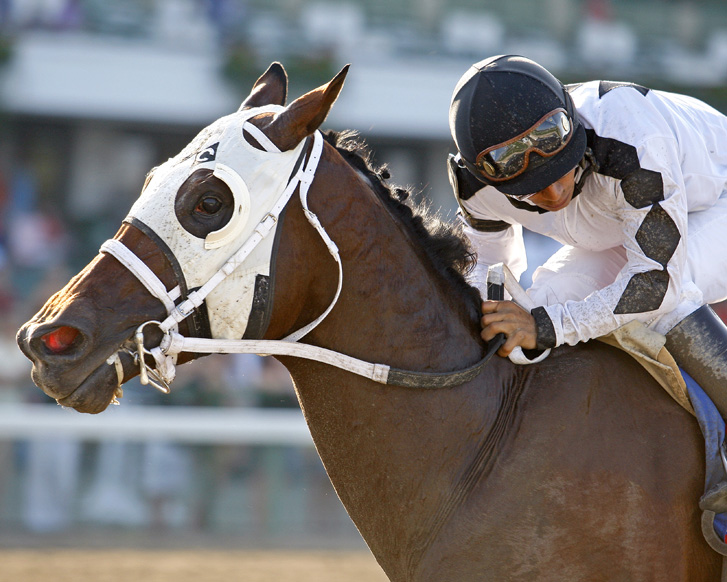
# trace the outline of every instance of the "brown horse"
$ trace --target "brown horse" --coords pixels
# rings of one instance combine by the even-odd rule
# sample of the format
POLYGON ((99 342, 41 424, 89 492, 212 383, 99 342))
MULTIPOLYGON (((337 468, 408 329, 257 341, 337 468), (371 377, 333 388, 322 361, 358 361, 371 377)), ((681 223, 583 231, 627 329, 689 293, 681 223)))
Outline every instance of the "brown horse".
MULTIPOLYGON (((703 540, 697 503, 703 487, 703 442, 696 422, 667 396, 641 367, 623 353, 597 342, 556 350, 542 364, 519 366, 495 356, 473 380, 441 389, 386 385, 320 362, 293 357, 279 357, 294 379, 299 400, 322 461, 346 509, 389 579, 397 581, 718 581, 721 561, 703 540)), ((486 349, 479 336, 478 298, 461 275, 470 265, 467 249, 459 235, 401 200, 401 192, 387 187, 381 175, 370 168, 349 140, 329 135, 308 195, 310 206, 339 250, 344 274, 342 290, 330 313, 304 339, 304 343, 406 370, 435 373, 462 370, 481 360, 486 349)), ((33 362, 33 381, 61 404, 85 412, 100 412, 113 400, 119 382, 139 373, 132 357, 122 350, 118 366, 108 364, 121 345, 132 347, 134 332, 144 322, 164 319, 169 312, 112 253, 102 252, 19 331, 19 345, 33 362)), ((184 243, 164 242, 138 219, 130 218, 115 236, 149 267, 169 290, 178 284, 184 298, 197 283, 186 281, 172 253, 205 253, 203 242, 233 223, 242 208, 224 175, 204 164, 179 178, 156 170, 141 197, 153 203, 168 185, 174 200, 158 224, 184 230, 184 243)), ((273 305, 267 325, 243 326, 247 335, 280 339, 319 317, 333 303, 339 278, 337 265, 297 198, 292 198, 278 222, 273 269, 268 273, 273 305)), ((288 78, 277 63, 260 78, 238 113, 263 132, 245 132, 250 152, 279 149, 281 158, 300 165, 311 146, 306 138, 316 132, 342 88, 345 72, 284 108, 288 78)), ((179 156, 179 163, 208 160, 217 153, 214 127, 205 129, 179 156)), ((180 324, 180 333, 203 336, 210 325, 215 338, 215 309, 210 294, 194 315, 180 324)), ((252 206, 263 193, 250 190, 252 206)), ((188 280, 203 266, 186 270, 188 280)), ((149 348, 160 341, 149 333, 149 348)))

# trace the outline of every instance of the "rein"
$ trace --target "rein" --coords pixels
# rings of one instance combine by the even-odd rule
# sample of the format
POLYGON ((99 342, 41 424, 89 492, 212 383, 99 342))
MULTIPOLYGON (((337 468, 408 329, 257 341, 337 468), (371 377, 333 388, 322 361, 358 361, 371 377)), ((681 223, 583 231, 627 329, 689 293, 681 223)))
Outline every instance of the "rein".
MULTIPOLYGON (((164 303, 168 316, 162 321, 147 321, 138 327, 134 336, 134 350, 123 345, 106 362, 115 367, 120 386, 124 375, 119 353, 126 353, 133 357, 134 363, 140 367, 140 383, 151 385, 165 393, 170 393, 170 384, 175 377, 177 356, 181 353, 240 353, 298 357, 331 365, 367 378, 378 383, 401 387, 442 388, 457 386, 475 378, 505 341, 504 337, 489 342, 486 355, 479 362, 462 370, 440 373, 399 370, 384 364, 367 362, 335 351, 298 342, 322 322, 334 307, 340 295, 343 281, 342 263, 338 249, 321 224, 318 218, 308 207, 307 196, 322 154, 324 137, 316 130, 309 157, 305 162, 306 147, 302 148, 299 169, 290 179, 285 189, 272 208, 262 219, 246 241, 208 281, 178 305, 174 302, 180 297, 180 286, 169 291, 157 276, 130 250, 120 240, 110 239, 102 245, 100 251, 111 255, 134 274, 150 293, 164 303), (338 286, 334 297, 326 310, 312 322, 281 340, 266 340, 244 339, 240 340, 185 337, 178 332, 178 324, 191 315, 201 306, 208 294, 240 266, 254 249, 273 229, 297 188, 305 216, 321 237, 338 266, 338 286), (164 334, 159 346, 151 349, 145 347, 144 329, 152 324, 164 334), (147 356, 153 358, 154 366, 148 365, 147 356)), ((274 144, 261 140, 259 129, 247 121, 244 125, 267 151, 278 151, 274 144)))

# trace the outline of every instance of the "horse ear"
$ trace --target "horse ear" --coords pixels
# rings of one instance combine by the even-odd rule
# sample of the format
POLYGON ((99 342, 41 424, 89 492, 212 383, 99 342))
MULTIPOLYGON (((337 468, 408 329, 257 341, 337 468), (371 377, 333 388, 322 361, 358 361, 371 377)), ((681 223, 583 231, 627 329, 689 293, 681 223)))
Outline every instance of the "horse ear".
POLYGON ((283 66, 278 62, 273 62, 266 71, 254 84, 250 94, 241 105, 239 110, 250 108, 259 107, 272 104, 279 105, 286 105, 288 81, 287 74, 283 66))
POLYGON ((306 137, 316 131, 326 118, 333 104, 336 100, 342 88, 350 65, 346 65, 333 79, 326 84, 305 94, 294 101, 284 110, 273 117, 271 121, 264 130, 267 135, 278 147, 282 151, 287 151, 293 148, 306 137))

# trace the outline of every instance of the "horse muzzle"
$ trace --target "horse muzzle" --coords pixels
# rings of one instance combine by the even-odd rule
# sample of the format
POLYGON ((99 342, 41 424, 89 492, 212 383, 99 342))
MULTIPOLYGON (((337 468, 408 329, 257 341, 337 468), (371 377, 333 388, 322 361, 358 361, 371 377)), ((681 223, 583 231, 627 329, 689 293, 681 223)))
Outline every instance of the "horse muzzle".
POLYGON ((31 320, 22 326, 17 335, 17 341, 21 350, 33 363, 32 378, 35 384, 61 405, 73 408, 81 412, 97 413, 103 411, 115 398, 119 384, 116 369, 107 363, 102 350, 95 349, 94 335, 87 326, 80 322, 73 323, 60 321, 42 322, 31 320))

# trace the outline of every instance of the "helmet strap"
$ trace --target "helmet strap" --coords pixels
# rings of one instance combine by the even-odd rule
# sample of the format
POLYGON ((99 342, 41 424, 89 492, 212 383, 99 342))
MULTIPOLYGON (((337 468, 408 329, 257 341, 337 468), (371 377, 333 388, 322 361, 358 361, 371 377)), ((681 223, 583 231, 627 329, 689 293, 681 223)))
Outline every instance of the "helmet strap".
POLYGON ((598 172, 599 164, 595 157, 591 148, 587 147, 582 158, 577 167, 573 198, 576 197, 582 191, 586 178, 590 176, 593 172, 598 172))

